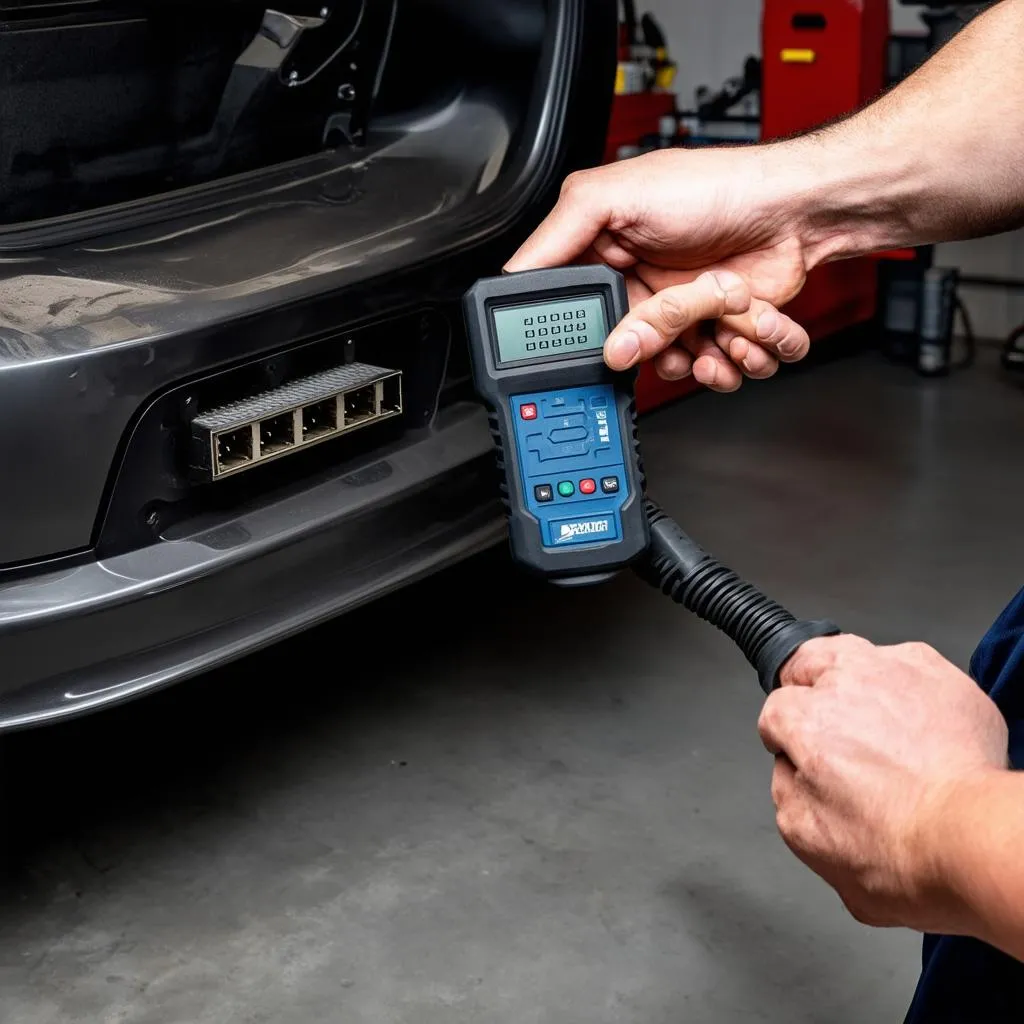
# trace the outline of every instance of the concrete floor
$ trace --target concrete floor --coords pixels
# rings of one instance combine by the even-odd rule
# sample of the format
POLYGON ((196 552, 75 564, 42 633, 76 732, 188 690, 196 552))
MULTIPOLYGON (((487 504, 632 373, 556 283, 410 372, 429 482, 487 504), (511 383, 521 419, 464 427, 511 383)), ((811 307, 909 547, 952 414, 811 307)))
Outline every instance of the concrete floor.
MULTIPOLYGON (((738 655, 724 640, 628 576, 599 590, 565 594, 514 576, 499 556, 488 556, 254 660, 103 717, 13 739, 4 771, 19 799, 4 825, 20 844, 0 913, 0 1019, 7 1024, 93 1022, 144 1024, 460 1024, 536 1024, 900 1021, 915 982, 918 941, 907 933, 872 933, 849 920, 831 893, 792 859, 776 836, 768 795, 769 762, 754 734, 760 691, 738 655)), ((713 550, 805 615, 826 615, 877 640, 927 639, 961 662, 1024 576, 1021 455, 1024 392, 985 366, 944 382, 925 383, 868 355, 820 367, 728 397, 703 396, 647 419, 643 432, 653 494, 713 550)))

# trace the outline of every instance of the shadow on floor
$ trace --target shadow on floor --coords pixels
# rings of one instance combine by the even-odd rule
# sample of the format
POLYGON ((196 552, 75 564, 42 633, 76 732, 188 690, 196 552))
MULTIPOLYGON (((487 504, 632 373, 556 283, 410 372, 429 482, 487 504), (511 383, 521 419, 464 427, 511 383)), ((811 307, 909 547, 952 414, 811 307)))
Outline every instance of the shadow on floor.
MULTIPOLYGON (((119 860, 116 836, 161 830, 161 821, 178 821, 228 797, 241 814, 246 803, 259 804, 264 779, 275 774, 300 775, 320 744, 329 744, 343 771, 346 740, 394 725, 408 724, 429 687, 431 705, 471 689, 476 700, 512 687, 520 694, 543 693, 549 680, 484 674, 468 678, 446 672, 445 666, 483 648, 512 664, 527 634, 532 647, 551 662, 600 657, 602 640, 612 644, 611 634, 594 634, 586 620, 604 594, 557 591, 516 571, 503 550, 495 550, 329 624, 202 677, 116 709, 46 729, 12 735, 0 744, 8 786, 5 797, 6 883, 18 887, 39 873, 32 869, 47 848, 71 843, 88 867, 102 874, 119 860), (536 623, 558 620, 557 632, 536 623)), ((562 685, 559 699, 573 701, 573 693, 562 685)))

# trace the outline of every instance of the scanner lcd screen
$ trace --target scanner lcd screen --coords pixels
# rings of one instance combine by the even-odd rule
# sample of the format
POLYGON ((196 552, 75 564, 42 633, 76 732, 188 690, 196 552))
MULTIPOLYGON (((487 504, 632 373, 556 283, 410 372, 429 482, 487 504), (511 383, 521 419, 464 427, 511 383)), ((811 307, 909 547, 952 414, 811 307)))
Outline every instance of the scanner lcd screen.
POLYGON ((521 363, 602 350, 609 331, 603 298, 599 295, 586 295, 565 299, 497 308, 493 312, 499 360, 503 363, 521 363))

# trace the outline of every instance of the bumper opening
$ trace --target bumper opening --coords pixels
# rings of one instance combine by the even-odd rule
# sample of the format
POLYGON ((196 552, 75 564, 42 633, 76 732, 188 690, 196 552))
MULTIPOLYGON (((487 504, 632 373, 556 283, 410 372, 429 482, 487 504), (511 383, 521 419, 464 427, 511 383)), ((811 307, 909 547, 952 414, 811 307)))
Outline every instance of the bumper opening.
POLYGON ((192 423, 192 473, 198 481, 220 480, 243 471, 260 467, 271 461, 345 435, 357 429, 402 416, 402 372, 355 362, 296 380, 199 415, 192 423))
POLYGON ((429 308, 346 332, 333 333, 173 389, 146 409, 126 440, 125 454, 112 481, 109 505, 98 527, 96 551, 101 558, 154 542, 168 527, 202 517, 226 517, 315 485, 343 468, 395 443, 410 431, 427 427, 436 416, 444 385, 451 333, 447 316, 429 308))

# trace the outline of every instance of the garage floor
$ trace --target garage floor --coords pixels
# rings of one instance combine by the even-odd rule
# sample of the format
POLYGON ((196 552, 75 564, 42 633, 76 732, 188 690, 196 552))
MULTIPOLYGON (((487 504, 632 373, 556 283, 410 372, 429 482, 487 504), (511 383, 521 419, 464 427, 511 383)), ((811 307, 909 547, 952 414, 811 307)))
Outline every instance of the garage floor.
MULTIPOLYGON (((847 919, 833 895, 794 862, 775 835, 768 797, 769 762, 754 734, 760 691, 729 644, 629 576, 599 590, 566 594, 523 580, 490 555, 238 667, 99 718, 11 741, 4 770, 15 804, 4 824, 17 845, 0 914, 0 1018, 5 1024, 140 1023, 542 1024, 899 1021, 914 984, 918 943, 909 933, 871 933, 847 919)), ((707 545, 804 615, 827 615, 880 641, 926 638, 960 662, 1024 577, 1023 392, 986 365, 944 382, 926 383, 869 355, 826 365, 730 397, 702 396, 646 420, 643 433, 653 493, 707 545)))

